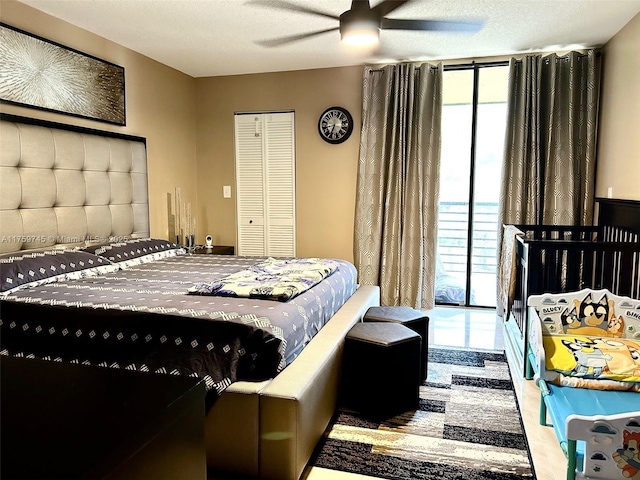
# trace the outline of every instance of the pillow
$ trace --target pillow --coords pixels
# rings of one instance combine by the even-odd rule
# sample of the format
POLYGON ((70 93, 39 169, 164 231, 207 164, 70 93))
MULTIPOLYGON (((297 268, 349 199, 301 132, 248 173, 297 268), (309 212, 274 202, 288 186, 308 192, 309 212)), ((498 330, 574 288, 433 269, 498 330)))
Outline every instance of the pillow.
POLYGON ((50 249, 23 251, 0 255, 0 292, 4 295, 20 289, 31 288, 38 285, 53 282, 87 277, 117 271, 118 267, 106 259, 89 253, 80 251, 54 249, 50 249))
POLYGON ((114 242, 84 246, 80 250, 94 254, 107 259, 122 268, 124 268, 186 253, 187 252, 176 244, 166 240, 147 238, 142 239, 133 239, 120 242, 114 242))

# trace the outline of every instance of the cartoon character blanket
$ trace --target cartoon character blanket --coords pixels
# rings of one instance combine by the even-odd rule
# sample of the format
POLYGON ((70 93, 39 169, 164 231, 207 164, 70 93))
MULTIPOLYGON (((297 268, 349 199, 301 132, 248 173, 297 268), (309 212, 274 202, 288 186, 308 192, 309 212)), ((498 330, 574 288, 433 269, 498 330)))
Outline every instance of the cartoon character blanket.
POLYGON ((212 282, 196 284, 187 291, 191 294, 240 297, 282 301, 287 301, 311 288, 333 272, 338 268, 338 262, 329 259, 311 258, 301 258, 279 259, 269 258, 246 269, 212 282))
POLYGON ((630 390, 640 392, 640 301, 614 295, 606 290, 595 291, 586 289, 575 293, 538 295, 529 297, 529 305, 536 309, 542 325, 542 337, 545 354, 545 380, 558 385, 606 390, 630 390))

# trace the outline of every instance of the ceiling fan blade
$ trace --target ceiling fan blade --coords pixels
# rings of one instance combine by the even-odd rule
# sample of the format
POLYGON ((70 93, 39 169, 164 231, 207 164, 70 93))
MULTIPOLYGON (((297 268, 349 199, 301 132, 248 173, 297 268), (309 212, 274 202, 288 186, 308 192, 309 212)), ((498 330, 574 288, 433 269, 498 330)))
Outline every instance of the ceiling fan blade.
POLYGON ((471 33, 479 31, 484 24, 477 22, 464 22, 450 21, 428 20, 391 19, 383 18, 381 21, 381 29, 400 30, 429 31, 440 31, 467 32, 471 33))
POLYGON ((377 18, 382 18, 396 9, 407 3, 410 3, 409 0, 385 0, 374 7, 370 8, 375 14, 377 18))
POLYGON ((332 27, 334 28, 325 29, 317 31, 293 35, 266 40, 259 41, 255 41, 256 44, 266 47, 275 47, 302 40, 326 33, 339 30, 339 27, 332 27))
POLYGON ((297 5, 293 3, 282 0, 250 0, 245 4, 282 10, 289 10, 307 14, 310 14, 336 20, 339 20, 339 16, 333 14, 310 8, 297 5))

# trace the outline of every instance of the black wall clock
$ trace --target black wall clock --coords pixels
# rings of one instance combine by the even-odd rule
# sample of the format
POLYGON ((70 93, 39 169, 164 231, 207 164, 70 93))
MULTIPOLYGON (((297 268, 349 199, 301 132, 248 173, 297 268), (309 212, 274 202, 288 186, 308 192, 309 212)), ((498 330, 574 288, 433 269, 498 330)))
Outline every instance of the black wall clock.
POLYGON ((323 140, 332 144, 338 144, 347 140, 353 131, 353 120, 351 115, 345 108, 335 106, 327 109, 320 116, 318 124, 318 131, 323 140))

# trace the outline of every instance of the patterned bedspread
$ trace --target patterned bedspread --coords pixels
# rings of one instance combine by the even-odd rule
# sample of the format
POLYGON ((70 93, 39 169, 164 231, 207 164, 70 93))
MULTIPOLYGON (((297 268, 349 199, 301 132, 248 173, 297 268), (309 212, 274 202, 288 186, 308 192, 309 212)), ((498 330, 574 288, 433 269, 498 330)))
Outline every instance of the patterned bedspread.
POLYGON ((163 259, 111 273, 88 278, 52 283, 14 292, 0 299, 0 353, 162 373, 198 376, 204 379, 210 392, 207 399, 210 405, 230 383, 239 380, 259 380, 273 377, 298 356, 302 349, 356 290, 356 269, 350 262, 335 260, 336 270, 319 283, 287 302, 258 299, 188 295, 187 290, 196 283, 214 282, 251 266, 263 259, 252 257, 205 255, 183 255, 163 259))

